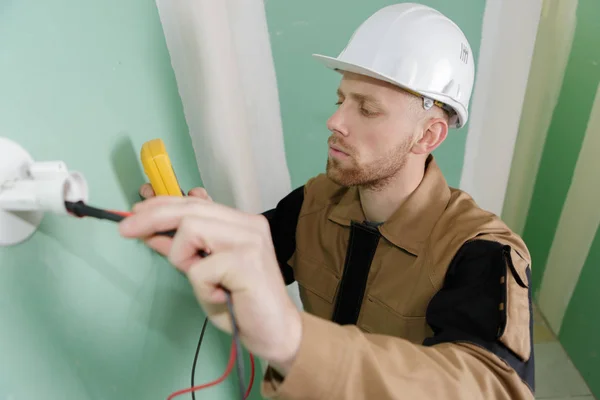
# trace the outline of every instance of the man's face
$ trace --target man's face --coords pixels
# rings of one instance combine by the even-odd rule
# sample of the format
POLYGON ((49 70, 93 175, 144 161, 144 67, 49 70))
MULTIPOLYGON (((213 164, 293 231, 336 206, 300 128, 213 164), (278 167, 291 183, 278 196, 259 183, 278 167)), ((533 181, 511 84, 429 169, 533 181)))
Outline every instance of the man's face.
POLYGON ((387 83, 352 73, 345 73, 338 90, 338 109, 327 122, 327 127, 332 133, 328 140, 329 150, 327 165, 327 175, 335 182, 344 186, 363 186, 375 189, 382 187, 404 167, 413 147, 418 121, 417 113, 414 108, 419 106, 417 98, 387 83))

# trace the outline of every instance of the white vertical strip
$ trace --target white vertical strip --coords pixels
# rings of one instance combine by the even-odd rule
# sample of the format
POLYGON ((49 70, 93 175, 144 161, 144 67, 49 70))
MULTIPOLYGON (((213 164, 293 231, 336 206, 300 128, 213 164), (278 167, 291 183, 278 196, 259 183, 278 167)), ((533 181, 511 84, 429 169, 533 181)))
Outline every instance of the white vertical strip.
MULTIPOLYGON (((277 202, 290 192, 291 184, 285 154, 277 84, 263 1, 227 0, 156 0, 157 5, 196 157, 198 167, 205 187, 215 201, 249 212, 260 213, 276 206, 277 202)), ((297 307, 302 307, 296 285, 287 290, 297 307)), ((264 360, 260 360, 264 371, 266 367, 264 360)))
POLYGON ((545 0, 536 41, 536 47, 528 83, 526 96, 522 114, 502 216, 505 222, 518 234, 522 234, 526 221, 547 134, 560 93, 576 27, 578 0, 562 1, 545 0))
POLYGON ((502 210, 519 123, 542 5, 542 0, 487 0, 483 25, 477 77, 474 92, 460 188, 471 194, 481 207, 499 215, 502 210))
MULTIPOLYGON (((249 126, 252 137, 250 142, 254 165, 260 189, 262 211, 275 207, 279 201, 291 191, 291 183, 285 155, 284 140, 275 70, 263 1, 227 0, 227 6, 231 21, 238 27, 232 30, 237 58, 240 66, 242 89, 239 94, 245 101, 249 126), (245 20, 255 21, 253 29, 245 29, 238 24, 245 20)), ((298 308, 302 309, 297 283, 287 286, 287 291, 298 308)))
POLYGON ((216 201, 245 211, 258 213, 274 206, 290 189, 290 180, 285 157, 276 82, 263 1, 220 0, 156 0, 162 24, 199 169, 206 189, 216 201))
POLYGON ((280 110, 279 96, 270 40, 263 0, 227 0, 228 10, 233 26, 234 45, 240 68, 243 98, 246 104, 249 127, 252 136, 251 143, 262 202, 263 211, 275 207, 278 202, 291 191, 291 183, 285 154, 284 139, 280 110), (248 21, 244 25, 241 21, 248 21))
POLYGON ((559 333, 566 310, 570 301, 597 230, 600 225, 600 186, 598 178, 598 172, 600 165, 598 154, 600 146, 600 85, 599 85, 587 128, 586 133, 575 169, 573 179, 561 215, 549 255, 540 290, 539 305, 554 332, 559 333))

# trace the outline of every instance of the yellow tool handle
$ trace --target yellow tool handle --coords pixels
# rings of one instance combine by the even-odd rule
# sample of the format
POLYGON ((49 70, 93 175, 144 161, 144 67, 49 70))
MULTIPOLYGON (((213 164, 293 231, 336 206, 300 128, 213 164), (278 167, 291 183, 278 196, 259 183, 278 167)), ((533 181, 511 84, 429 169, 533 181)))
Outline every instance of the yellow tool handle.
POLYGON ((156 195, 184 196, 179 184, 164 143, 161 139, 153 139, 143 144, 141 151, 141 160, 145 172, 156 195))

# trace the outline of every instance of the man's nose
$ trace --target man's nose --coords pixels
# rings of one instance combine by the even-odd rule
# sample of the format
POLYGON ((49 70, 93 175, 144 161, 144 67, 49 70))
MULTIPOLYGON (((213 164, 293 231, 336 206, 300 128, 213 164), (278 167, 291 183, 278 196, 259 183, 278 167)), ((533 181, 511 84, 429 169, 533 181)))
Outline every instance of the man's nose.
POLYGON ((348 133, 345 120, 343 105, 341 105, 332 116, 328 119, 327 124, 327 129, 333 133, 338 133, 346 137, 348 133))

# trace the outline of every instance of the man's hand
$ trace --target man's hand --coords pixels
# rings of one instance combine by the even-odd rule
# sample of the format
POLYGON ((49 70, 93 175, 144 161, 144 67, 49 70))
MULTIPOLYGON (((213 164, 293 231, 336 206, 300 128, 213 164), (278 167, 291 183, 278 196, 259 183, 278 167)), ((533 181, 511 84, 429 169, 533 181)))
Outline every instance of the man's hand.
MULTIPOLYGON (((156 197, 155 193, 150 183, 145 183, 140 187, 139 192, 140 197, 145 200, 156 197)), ((210 197, 205 189, 201 187, 197 187, 192 189, 188 192, 188 196, 203 199, 212 202, 212 198, 210 197)), ((164 248, 159 247, 154 249, 163 256, 167 256, 167 253, 162 249, 164 248)))
MULTIPOLYGON (((139 190, 139 195, 144 199, 148 199, 156 196, 150 183, 146 183, 141 186, 139 190)), ((201 187, 191 189, 188 193, 188 196, 201 198, 207 200, 212 201, 212 198, 210 197, 205 189, 201 187)))
POLYGON ((219 328, 228 332, 232 331, 227 309, 225 293, 220 287, 228 289, 231 293, 242 342, 249 351, 265 359, 276 369, 285 375, 291 365, 300 346, 302 328, 300 314, 287 294, 275 255, 268 223, 262 215, 249 214, 198 197, 181 197, 161 196, 152 198, 136 205, 132 215, 120 223, 120 233, 126 237, 143 239, 148 246, 167 256, 170 262, 187 276, 200 303, 213 323, 219 328), (157 232, 178 229, 174 238, 153 235, 157 232), (211 254, 205 259, 198 256, 199 249, 211 254))

